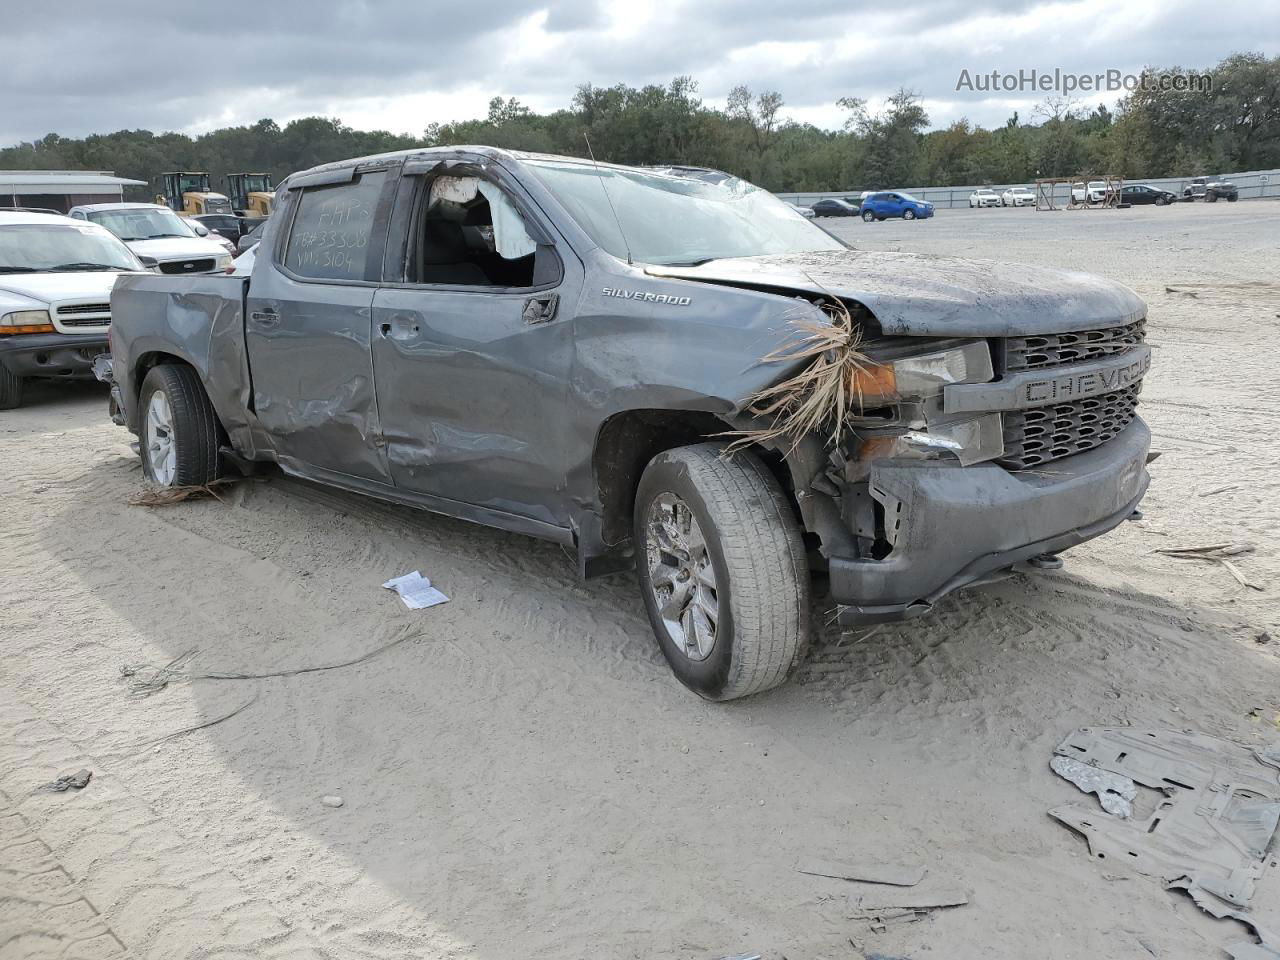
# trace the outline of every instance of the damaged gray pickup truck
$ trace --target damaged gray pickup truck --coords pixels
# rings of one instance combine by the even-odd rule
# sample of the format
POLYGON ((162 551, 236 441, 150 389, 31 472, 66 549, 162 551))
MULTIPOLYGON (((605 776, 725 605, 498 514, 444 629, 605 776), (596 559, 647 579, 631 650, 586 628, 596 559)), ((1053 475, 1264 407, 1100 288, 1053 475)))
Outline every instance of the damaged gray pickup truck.
POLYGON ((1149 357, 1143 301, 1123 286, 1089 275, 991 262, 852 250, 767 192, 723 174, 686 168, 640 169, 476 147, 416 150, 324 165, 287 179, 249 276, 124 276, 112 295, 112 417, 138 435, 146 475, 158 486, 202 483, 265 460, 296 476, 561 543, 574 550, 583 577, 634 568, 658 643, 679 680, 708 699, 742 697, 781 684, 806 651, 813 584, 825 584, 844 624, 914 617, 958 587, 990 580, 1100 535, 1133 514, 1146 489, 1149 432, 1134 413, 1149 357), (793 436, 751 434, 773 424, 759 396, 814 363, 814 354, 787 356, 799 329, 848 317, 857 353, 831 429, 793 436))

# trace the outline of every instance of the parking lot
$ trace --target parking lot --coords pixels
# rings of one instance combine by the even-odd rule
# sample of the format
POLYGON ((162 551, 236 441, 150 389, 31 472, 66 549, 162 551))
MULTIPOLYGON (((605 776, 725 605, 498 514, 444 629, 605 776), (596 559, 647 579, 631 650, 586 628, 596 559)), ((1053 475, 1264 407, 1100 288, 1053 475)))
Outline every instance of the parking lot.
POLYGON ((0 414, 7 554, 0 566, 0 843, 19 854, 0 876, 0 940, 25 957, 57 956, 68 928, 83 933, 75 956, 303 958, 716 958, 755 951, 767 958, 1153 957, 1202 960, 1243 935, 1239 924, 1208 919, 1188 898, 1092 861, 1082 840, 1045 814, 1081 794, 1047 767, 1053 749, 1071 729, 1093 724, 1192 729, 1254 745, 1280 736, 1280 458, 1274 433, 1280 418, 1280 203, 1263 202, 1047 213, 1026 209, 943 210, 927 222, 819 220, 856 247, 1002 259, 1098 272, 1129 285, 1148 301, 1155 360, 1140 406, 1160 452, 1142 519, 1071 551, 1064 570, 960 592, 923 620, 843 632, 828 624, 790 685, 731 704, 702 703, 675 682, 655 645, 630 574, 583 582, 560 547, 273 476, 170 507, 130 506, 142 479, 127 433, 109 422, 98 385, 33 386, 25 407, 0 414), (926 864, 929 882, 965 890, 969 902, 909 923, 876 926, 850 916, 856 885, 797 873, 801 858, 926 864), (417 568, 452 598, 445 606, 407 611, 381 583, 417 568), (138 665, 161 666, 191 652, 187 672, 238 676, 137 688, 138 665), (1157 548, 1246 543, 1234 562, 1247 587, 1223 564, 1171 558, 1157 548), (94 777, 82 792, 34 793, 39 785, 84 766, 94 777), (400 640, 389 649, 339 670, 298 672, 355 659, 400 640), (65 894, 55 908, 43 893, 53 876, 65 894))

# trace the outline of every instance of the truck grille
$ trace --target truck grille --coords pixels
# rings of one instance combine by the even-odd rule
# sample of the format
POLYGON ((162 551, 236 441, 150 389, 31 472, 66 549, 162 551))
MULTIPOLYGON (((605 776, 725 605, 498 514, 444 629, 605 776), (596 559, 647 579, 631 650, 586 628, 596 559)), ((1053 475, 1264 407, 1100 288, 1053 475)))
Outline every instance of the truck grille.
POLYGON ((60 317, 88 314, 110 314, 110 303, 84 303, 82 304, 64 304, 57 307, 57 312, 60 317))
POLYGON ((1125 429, 1135 417, 1141 382, 1117 391, 1087 398, 1004 414, 1004 437, 1005 455, 998 462, 1009 469, 1020 470, 1033 467, 1094 448, 1112 439, 1125 429))
POLYGON ((1129 324, 1099 329, 1023 337, 1010 337, 1005 340, 1005 371, 1011 372, 1048 367, 1106 357, 1126 350, 1144 341, 1146 321, 1144 318, 1129 324))
POLYGON ((85 303, 56 303, 51 307, 55 328, 62 333, 91 333, 104 330, 109 327, 111 320, 109 302, 87 302, 85 303))
POLYGON ((159 266, 162 273, 169 274, 190 274, 211 272, 215 266, 215 261, 211 258, 161 262, 159 266))

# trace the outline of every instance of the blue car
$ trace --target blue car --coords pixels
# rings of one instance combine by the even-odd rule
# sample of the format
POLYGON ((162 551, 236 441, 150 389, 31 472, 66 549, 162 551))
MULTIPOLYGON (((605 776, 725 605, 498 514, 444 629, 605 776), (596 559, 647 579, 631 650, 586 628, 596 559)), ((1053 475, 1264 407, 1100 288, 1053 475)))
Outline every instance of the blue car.
POLYGON ((934 208, 932 204, 918 200, 904 192, 884 191, 871 194, 862 201, 861 213, 863 221, 870 222, 899 217, 908 220, 928 218, 933 216, 934 208))

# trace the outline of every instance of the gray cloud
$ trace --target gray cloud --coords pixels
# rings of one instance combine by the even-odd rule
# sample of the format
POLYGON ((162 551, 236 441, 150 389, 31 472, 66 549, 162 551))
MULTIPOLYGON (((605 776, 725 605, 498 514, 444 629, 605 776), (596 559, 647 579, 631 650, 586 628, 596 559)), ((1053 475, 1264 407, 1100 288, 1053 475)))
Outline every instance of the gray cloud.
MULTIPOLYGON (((540 5, 514 0, 491 0, 483 6, 398 0, 223 2, 194 14, 189 6, 68 0, 56 6, 59 28, 50 30, 48 7, 21 0, 5 14, 5 56, 0 59, 0 85, 6 104, 0 115, 0 144, 53 132, 75 136, 124 128, 183 129, 229 116, 240 122, 328 111, 360 126, 358 103, 433 93, 432 103, 448 111, 450 93, 479 89, 554 105, 567 104, 577 84, 664 83, 676 74, 692 74, 708 99, 721 99, 736 82, 781 91, 790 108, 826 108, 835 123, 834 100, 847 94, 876 98, 904 85, 941 104, 936 121, 966 115, 991 124, 1007 117, 1009 106, 954 89, 961 69, 979 72, 1061 68, 1078 73, 1139 69, 1145 64, 1206 67, 1235 50, 1280 51, 1280 9, 1241 0, 1219 0, 1208 10, 1204 0, 1173 0, 1147 24, 1144 11, 1157 9, 1156 0, 1137 0, 1099 25, 1070 18, 1044 0, 910 0, 897 4, 819 0, 657 0, 643 32, 622 42, 609 34, 609 6, 594 0, 568 0, 540 5), (814 43, 820 52, 798 65, 752 51, 762 43, 814 43), (541 12, 546 38, 541 47, 518 27, 541 12), (1039 18, 1033 37, 1016 37, 1007 29, 1021 17, 1039 18), (1190 17, 1198 24, 1193 32, 1181 28, 1190 17)), ((456 108, 447 116, 407 116, 397 130, 418 131, 433 119, 456 119, 456 108)), ((1016 97, 1028 107, 1043 96, 1030 93, 1016 97)))

